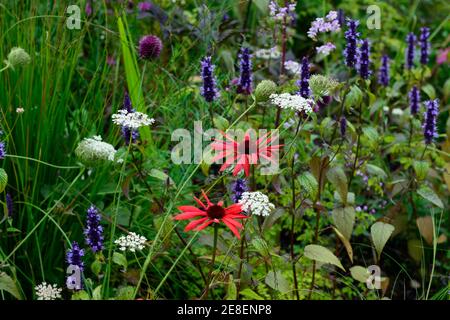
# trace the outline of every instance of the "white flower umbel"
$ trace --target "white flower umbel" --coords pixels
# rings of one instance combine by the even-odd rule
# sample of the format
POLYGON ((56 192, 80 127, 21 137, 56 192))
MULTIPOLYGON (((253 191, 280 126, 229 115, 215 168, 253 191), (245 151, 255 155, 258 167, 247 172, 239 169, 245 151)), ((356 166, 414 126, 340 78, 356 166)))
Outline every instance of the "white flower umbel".
POLYGON ((137 129, 141 127, 148 126, 154 123, 155 121, 154 119, 149 117, 145 114, 140 112, 128 112, 127 110, 121 109, 117 113, 112 115, 112 121, 117 125, 131 129, 137 129))
POLYGON ((102 141, 102 138, 99 136, 94 136, 91 138, 86 138, 81 142, 79 144, 75 150, 75 153, 81 162, 87 166, 96 166, 101 164, 107 161, 114 161, 116 151, 112 145, 102 141))
POLYGON ((289 60, 285 62, 284 66, 285 68, 289 73, 293 75, 297 75, 300 74, 301 69, 301 65, 297 62, 292 60, 289 60))
POLYGON ((61 293, 62 289, 57 287, 56 283, 52 285, 45 282, 43 282, 35 287, 36 295, 38 300, 53 300, 60 299, 61 297, 61 293))
POLYGON ((244 192, 241 197, 239 202, 242 206, 242 210, 250 214, 257 215, 265 216, 269 216, 271 212, 275 207, 269 200, 269 198, 264 194, 260 192, 244 192))
POLYGON ((262 59, 265 60, 274 59, 278 59, 281 57, 281 53, 276 46, 272 48, 268 49, 260 49, 255 51, 255 54, 256 58, 262 59))
POLYGON ((123 251, 130 250, 128 251, 134 252, 142 250, 145 246, 144 245, 147 240, 144 236, 141 236, 133 232, 130 232, 127 236, 123 236, 113 242, 117 245, 118 245, 120 250, 123 251))
POLYGON ((312 112, 313 110, 314 101, 311 99, 306 99, 299 95, 292 95, 288 93, 283 93, 279 94, 271 94, 270 99, 271 103, 278 106, 283 109, 289 109, 308 114, 312 112))

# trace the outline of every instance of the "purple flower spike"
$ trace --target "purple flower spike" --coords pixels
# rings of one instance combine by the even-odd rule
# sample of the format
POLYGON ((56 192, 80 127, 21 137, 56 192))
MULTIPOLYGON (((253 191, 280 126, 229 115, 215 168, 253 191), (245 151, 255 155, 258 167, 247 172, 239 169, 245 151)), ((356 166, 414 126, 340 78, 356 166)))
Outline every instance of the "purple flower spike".
POLYGON ((343 115, 340 120, 340 132, 342 137, 344 138, 346 134, 347 125, 347 121, 345 117, 343 115))
POLYGON ((414 59, 415 49, 416 35, 415 37, 414 33, 409 33, 406 38, 407 44, 407 46, 405 56, 405 66, 407 70, 411 69, 414 65, 414 59))
POLYGON ((139 42, 139 54, 141 58, 148 60, 155 59, 159 57, 163 47, 162 42, 157 36, 151 35, 146 35, 141 38, 139 42))
POLYGON ((309 68, 310 68, 309 62, 307 57, 303 57, 302 60, 301 65, 301 69, 300 80, 297 81, 297 85, 299 86, 299 90, 298 94, 300 94, 304 99, 309 98, 310 94, 309 80, 310 76, 309 68))
POLYGON ((239 81, 237 89, 237 93, 240 93, 246 95, 250 95, 252 91, 252 66, 250 50, 247 48, 242 48, 239 54, 240 64, 240 74, 239 81))
POLYGON ((1 141, 0 144, 0 159, 4 159, 6 156, 6 147, 5 142, 1 141))
POLYGON ((98 210, 95 206, 91 206, 87 211, 87 224, 86 222, 87 227, 84 231, 86 238, 86 242, 91 248, 94 253, 100 252, 103 248, 103 228, 100 224, 101 216, 99 215, 98 210))
MULTIPOLYGON (((123 138, 126 145, 129 145, 129 142, 134 143, 138 140, 139 136, 139 132, 135 129, 131 129, 125 126, 124 125, 121 129, 123 138)), ((136 111, 132 108, 132 104, 128 93, 127 90, 124 95, 124 97, 122 109, 127 111, 131 113, 136 111)))
POLYGON ((425 102, 426 108, 427 109, 424 115, 424 119, 422 128, 424 133, 424 139, 426 144, 431 144, 434 138, 438 136, 437 132, 436 123, 437 117, 439 113, 439 99, 431 100, 425 102))
POLYGON ((389 85, 390 76, 389 75, 389 58, 387 55, 383 55, 381 59, 381 65, 379 69, 378 79, 378 83, 383 86, 386 87, 389 85))
POLYGON ((357 42, 359 35, 357 28, 359 24, 358 20, 347 19, 347 24, 348 28, 345 34, 346 42, 346 46, 344 50, 345 62, 346 66, 351 67, 355 67, 357 60, 357 42))
POLYGON ((416 85, 410 91, 408 94, 410 107, 411 114, 414 115, 419 111, 420 103, 420 92, 416 85))
POLYGON ((420 63, 425 65, 428 64, 429 58, 430 44, 429 42, 430 30, 428 27, 424 27, 419 30, 421 30, 420 39, 419 37, 420 42, 421 54, 420 59, 420 63))
POLYGON ((207 102, 212 102, 220 96, 218 91, 216 87, 216 80, 213 73, 215 68, 211 61, 211 56, 206 56, 208 57, 203 58, 201 62, 201 75, 203 80, 203 84, 200 90, 202 95, 207 102))
POLYGON ((247 180, 238 178, 232 185, 231 190, 232 193, 231 198, 234 203, 238 203, 241 198, 242 194, 248 190, 247 180))
POLYGON ((76 241, 72 242, 72 248, 68 250, 67 254, 66 255, 66 260, 69 265, 77 266, 82 272, 84 269, 84 263, 82 260, 82 258, 85 254, 83 249, 81 249, 76 241))
POLYGON ((14 213, 14 205, 13 200, 10 194, 11 193, 7 193, 6 196, 6 205, 9 218, 10 217, 12 217, 14 213))
POLYGON ((364 79, 368 79, 371 74, 370 67, 370 45, 368 39, 363 39, 365 40, 362 40, 360 49, 358 57, 358 62, 357 66, 360 76, 364 79))

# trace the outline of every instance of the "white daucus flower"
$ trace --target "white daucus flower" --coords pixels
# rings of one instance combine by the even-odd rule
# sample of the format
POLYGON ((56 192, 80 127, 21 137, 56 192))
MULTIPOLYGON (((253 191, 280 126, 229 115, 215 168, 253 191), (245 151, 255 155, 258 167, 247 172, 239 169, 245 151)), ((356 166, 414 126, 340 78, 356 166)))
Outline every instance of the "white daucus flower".
POLYGON ((86 138, 81 142, 79 144, 75 150, 75 153, 81 162, 87 166, 97 166, 102 164, 108 161, 114 161, 116 151, 112 145, 102 141, 102 138, 99 136, 94 136, 91 138, 86 138))
POLYGON ((275 207, 269 200, 269 198, 264 194, 260 192, 244 192, 241 197, 239 202, 242 206, 243 211, 253 215, 269 216, 272 211, 275 207))
POLYGON ((301 65, 297 62, 292 60, 289 60, 285 62, 284 66, 287 71, 291 74, 293 75, 297 75, 300 73, 301 69, 301 65))
POLYGON ((153 124, 155 120, 147 115, 140 112, 128 112, 127 110, 121 109, 117 113, 112 115, 112 121, 117 125, 131 129, 136 129, 153 124))
POLYGON ((147 240, 144 236, 141 236, 133 232, 130 232, 127 236, 123 236, 113 242, 117 245, 118 245, 120 250, 123 251, 130 250, 128 251, 134 252, 142 250, 145 246, 144 245, 147 240))
POLYGON ((255 57, 261 59, 267 60, 272 59, 278 59, 281 57, 281 53, 276 46, 272 48, 268 49, 260 49, 256 51, 255 52, 255 57))
POLYGON ((270 99, 271 103, 278 106, 283 109, 289 109, 308 114, 312 112, 313 110, 314 101, 311 99, 306 99, 299 95, 292 95, 288 93, 283 93, 279 94, 271 94, 270 99))
POLYGON ((45 282, 43 282, 35 287, 36 295, 38 300, 53 300, 60 299, 61 297, 61 293, 62 289, 57 287, 56 283, 52 285, 45 282))

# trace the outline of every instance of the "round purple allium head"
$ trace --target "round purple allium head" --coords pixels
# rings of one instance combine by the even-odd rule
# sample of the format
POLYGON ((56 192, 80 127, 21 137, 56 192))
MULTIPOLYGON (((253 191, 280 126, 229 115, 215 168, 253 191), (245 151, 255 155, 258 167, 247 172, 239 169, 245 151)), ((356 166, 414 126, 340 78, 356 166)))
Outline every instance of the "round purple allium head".
POLYGON ((150 2, 144 1, 146 2, 140 2, 138 3, 138 7, 139 11, 143 12, 150 11, 152 7, 152 3, 150 2))
POLYGON ((141 38, 139 42, 139 54, 141 58, 149 60, 158 58, 162 50, 163 44, 162 46, 162 42, 157 36, 151 35, 146 35, 141 38))

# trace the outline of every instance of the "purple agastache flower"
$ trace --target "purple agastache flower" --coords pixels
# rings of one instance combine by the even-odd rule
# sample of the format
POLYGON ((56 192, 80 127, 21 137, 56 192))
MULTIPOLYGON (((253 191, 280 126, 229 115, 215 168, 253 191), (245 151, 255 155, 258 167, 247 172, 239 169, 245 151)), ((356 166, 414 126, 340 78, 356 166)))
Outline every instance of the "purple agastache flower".
POLYGON ((162 50, 163 44, 162 46, 162 41, 157 36, 153 35, 146 35, 141 38, 139 42, 139 56, 144 59, 149 60, 158 58, 162 50))
POLYGON ((425 65, 428 64, 429 58, 430 44, 429 42, 430 30, 428 27, 424 27, 420 29, 421 31, 420 37, 419 37, 421 53, 420 59, 420 63, 425 65))
POLYGON ((347 121, 345 117, 346 116, 342 116, 340 119, 340 132, 342 137, 345 137, 346 133, 347 125, 347 121))
POLYGON ((345 23, 345 14, 343 10, 342 9, 338 9, 337 14, 338 15, 337 19, 340 26, 343 27, 345 23))
POLYGON ((216 87, 216 80, 214 76, 214 71, 215 67, 211 61, 211 56, 207 56, 201 60, 201 74, 203 81, 202 88, 201 86, 200 92, 207 102, 212 102, 220 96, 218 91, 216 87))
POLYGON ((75 266, 79 268, 81 272, 82 271, 84 270, 84 263, 82 260, 82 258, 85 254, 83 249, 81 249, 76 241, 72 241, 72 248, 68 250, 67 254, 66 255, 66 260, 69 265, 75 266))
POLYGON ((364 79, 368 79, 371 74, 370 67, 370 45, 368 40, 366 39, 365 39, 361 41, 361 46, 359 50, 357 68, 361 77, 364 79))
POLYGON ((9 218, 10 217, 12 217, 14 212, 14 205, 12 197, 9 192, 8 194, 7 192, 6 197, 6 205, 9 218))
POLYGON ((86 242, 91 248, 94 253, 100 252, 103 248, 103 228, 100 224, 101 216, 100 216, 96 207, 92 205, 87 211, 86 229, 84 231, 86 238, 86 242))
POLYGON ((381 58, 381 64, 379 69, 378 78, 378 83, 383 86, 386 87, 389 85, 390 78, 389 71, 389 58, 387 55, 383 55, 381 58))
POLYGON ((237 92, 246 95, 250 95, 252 91, 252 66, 250 50, 247 48, 242 48, 239 54, 240 64, 240 74, 238 86, 237 88, 237 92))
POLYGON ((431 100, 425 102, 426 107, 426 111, 424 114, 424 119, 422 128, 424 133, 424 139, 426 144, 431 144, 434 138, 438 136, 437 132, 436 123, 437 118, 439 111, 439 99, 431 100))
POLYGON ((87 1, 85 6, 85 10, 86 16, 88 16, 92 15, 92 6, 91 1, 87 1))
POLYGON ((231 188, 231 192, 232 192, 231 198, 234 203, 238 203, 241 198, 242 194, 247 191, 248 191, 248 187, 247 182, 245 179, 241 179, 239 178, 232 184, 231 188))
POLYGON ((138 4, 138 8, 140 12, 144 12, 149 11, 151 10, 152 6, 151 2, 139 2, 138 4))
POLYGON ((408 95, 409 99, 410 110, 412 115, 416 115, 419 110, 420 104, 420 90, 416 87, 418 86, 413 86, 413 88, 409 91, 408 95))
MULTIPOLYGON (((132 129, 125 126, 122 126, 121 131, 122 131, 122 135, 124 139, 125 144, 128 145, 131 141, 131 143, 135 143, 139 137, 139 131, 136 129, 132 129)), ((128 93, 127 90, 124 95, 124 99, 122 109, 127 111, 130 113, 132 113, 136 111, 132 108, 132 104, 128 93)))
POLYGON ((357 60, 357 42, 359 35, 357 28, 359 24, 358 20, 347 19, 347 25, 348 29, 345 33, 346 42, 346 46, 344 50, 345 62, 346 66, 351 67, 355 67, 357 60))
POLYGON ((313 39, 314 40, 316 40, 317 35, 320 33, 331 32, 336 33, 334 32, 339 32, 341 26, 338 19, 338 12, 334 11, 330 11, 326 16, 325 18, 321 17, 315 19, 311 24, 311 26, 307 33, 309 37, 313 39))
POLYGON ((0 144, 0 159, 4 159, 6 156, 6 147, 5 142, 1 141, 0 144))
POLYGON ((329 42, 321 46, 317 47, 316 48, 317 53, 322 55, 324 56, 328 56, 332 51, 336 49, 336 47, 333 43, 329 42))
POLYGON ((416 40, 416 36, 412 32, 407 35, 406 40, 407 42, 407 46, 405 54, 405 65, 406 69, 411 69, 414 65, 415 44, 416 40))
POLYGON ((307 57, 303 57, 302 60, 301 65, 300 80, 297 81, 297 86, 298 84, 299 88, 298 94, 302 96, 304 99, 309 98, 310 94, 310 90, 309 83, 310 74, 309 70, 310 68, 309 61, 307 57))

